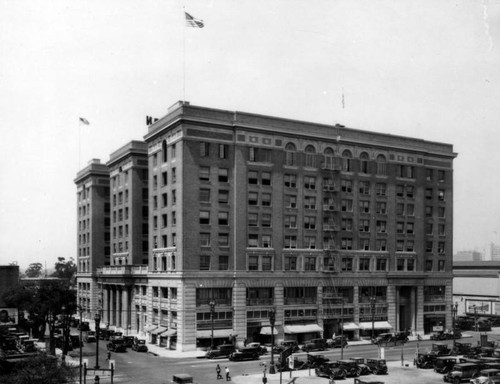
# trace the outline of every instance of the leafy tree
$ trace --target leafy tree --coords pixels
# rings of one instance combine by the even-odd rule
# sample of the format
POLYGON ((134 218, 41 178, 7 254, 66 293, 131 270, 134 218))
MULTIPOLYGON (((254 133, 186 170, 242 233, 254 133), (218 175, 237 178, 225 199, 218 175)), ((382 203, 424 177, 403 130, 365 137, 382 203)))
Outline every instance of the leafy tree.
POLYGON ((52 276, 57 277, 64 279, 72 280, 75 275, 77 271, 77 267, 75 263, 73 258, 70 258, 67 262, 64 257, 59 257, 57 262, 55 264, 55 271, 52 275, 52 276))
MULTIPOLYGON (((32 283, 12 289, 3 296, 5 303, 10 307, 16 307, 20 310, 28 312, 29 316, 29 320, 36 324, 39 333, 39 337, 44 335, 47 325, 49 329, 50 354, 55 355, 54 335, 56 326, 58 319, 62 314, 75 313, 77 308, 75 290, 71 289, 69 281, 65 280, 42 280, 37 283, 32 283)), ((64 343, 63 354, 67 354, 67 340, 69 337, 69 322, 63 322, 63 327, 64 343)))
POLYGON ((42 271, 43 267, 41 263, 31 263, 27 269, 26 269, 25 273, 27 277, 39 277, 42 275, 42 271))

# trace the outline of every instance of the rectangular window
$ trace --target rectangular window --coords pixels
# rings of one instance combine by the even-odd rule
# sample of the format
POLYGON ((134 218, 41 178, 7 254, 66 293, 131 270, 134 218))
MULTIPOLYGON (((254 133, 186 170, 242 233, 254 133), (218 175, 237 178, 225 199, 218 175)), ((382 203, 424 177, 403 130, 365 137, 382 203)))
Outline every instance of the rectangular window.
POLYGON ((249 161, 254 162, 256 161, 256 148, 252 147, 250 147, 249 150, 249 161))
POLYGON ((359 184, 359 192, 360 194, 364 194, 366 195, 370 194, 370 183, 367 181, 360 181, 359 184))
POLYGON ((248 171, 248 184, 258 185, 258 172, 256 171, 248 171))
POLYGON ((261 242, 262 240, 262 248, 272 248, 272 244, 271 237, 270 235, 262 235, 261 242))
POLYGON ((370 230, 370 220, 366 219, 361 219, 363 220, 359 220, 359 231, 362 232, 369 232, 370 230))
POLYGON ((425 265, 425 270, 428 272, 432 271, 433 264, 432 266, 432 260, 426 260, 425 265))
POLYGON ((440 182, 444 182, 445 180, 445 171, 443 170, 438 170, 438 181, 440 182))
POLYGON ((228 265, 229 257, 225 255, 221 255, 220 257, 219 255, 219 265, 218 269, 221 270, 228 270, 228 265))
POLYGON ((228 212, 218 212, 218 224, 221 225, 229 225, 228 220, 228 212))
POLYGON ((199 218, 199 223, 202 224, 210 224, 210 212, 208 211, 200 211, 199 218))
POLYGON ((441 272, 445 271, 445 261, 443 260, 439 260, 438 263, 438 271, 441 272))
POLYGON ((404 203, 397 203, 396 206, 396 215, 404 215, 404 203))
POLYGON ((377 202, 376 205, 376 213, 381 214, 386 214, 387 212, 387 206, 385 202, 377 202))
POLYGON ((352 212, 353 210, 353 200, 351 200, 343 199, 341 202, 341 210, 344 212, 352 212))
POLYGON ((164 228, 168 226, 168 218, 167 214, 162 214, 162 227, 164 228))
POLYGON ((409 252, 414 252, 414 241, 412 240, 406 240, 406 251, 409 252))
POLYGON ((396 232, 397 234, 401 234, 404 233, 404 223, 402 222, 397 222, 396 225, 396 232))
POLYGON ((426 181, 432 181, 433 177, 433 169, 426 169, 426 181))
POLYGON ((413 259, 407 259, 407 271, 414 271, 415 269, 415 260, 413 259))
POLYGON ((200 142, 200 157, 205 157, 209 156, 209 143, 204 142, 200 142))
POLYGON ((208 247, 211 245, 210 240, 210 233, 200 233, 200 246, 204 247, 208 247))
POLYGON ((289 236, 285 236, 285 248, 293 249, 297 248, 297 239, 295 235, 287 235, 289 236))
POLYGON ((404 186, 402 185, 397 185, 396 188, 396 196, 399 197, 404 197, 404 186))
POLYGON ((221 182, 228 182, 228 169, 226 168, 219 168, 218 173, 218 181, 221 182))
POLYGON ((285 187, 292 188, 296 188, 296 175, 294 174, 285 174, 284 177, 284 183, 285 187))
POLYGON ((431 240, 427 240, 426 243, 426 252, 431 253, 432 253, 433 249, 433 241, 431 240))
POLYGON ((376 261, 376 270, 379 271, 386 271, 387 265, 387 259, 383 258, 377 258, 376 261))
POLYGON ((288 208, 297 208, 297 197, 294 195, 285 195, 285 207, 288 208))
POLYGON ((210 256, 208 255, 201 255, 200 258, 200 271, 209 271, 210 269, 210 256))
POLYGON ((219 158, 221 159, 225 159, 227 158, 227 154, 228 146, 224 144, 220 144, 218 145, 219 153, 219 158))
POLYGON ((431 222, 427 222, 426 225, 426 234, 431 235, 433 234, 433 223, 431 222))
POLYGON ((308 257, 308 256, 304 258, 304 267, 305 271, 315 271, 316 269, 316 257, 308 257))
POLYGON ((200 202, 210 202, 210 189, 200 189, 200 194, 199 196, 200 202))
POLYGON ((341 182, 341 191, 343 192, 352 193, 352 181, 350 180, 342 179, 341 182))
POLYGON ((359 261, 359 271, 369 271, 370 269, 370 258, 360 258, 359 261))
POLYGON ((444 236, 445 234, 445 224, 439 224, 438 227, 438 235, 440 236, 444 236))
POLYGON ((396 251, 399 252, 403 252, 404 250, 404 240, 397 240, 396 243, 396 251))
POLYGON ((210 179, 210 167, 200 166, 199 171, 199 179, 203 181, 209 181, 210 179))
POLYGON ((262 193, 262 197, 261 202, 262 206, 271 206, 271 194, 267 193, 262 193))
POLYGON ((312 236, 306 236, 304 240, 305 244, 304 243, 304 248, 312 249, 316 249, 316 237, 312 236))
POLYGON ((261 223, 262 227, 271 227, 272 219, 272 218, 271 214, 264 213, 263 215, 262 213, 262 218, 261 223))
POLYGON ((441 189, 439 189, 438 192, 438 200, 440 201, 444 201, 445 199, 445 190, 441 189))
POLYGON ((359 201, 359 207, 360 213, 369 213, 370 211, 370 202, 368 201, 359 201))
POLYGON ((312 216, 305 216, 304 219, 304 228, 307 229, 316 229, 316 217, 312 216))
POLYGON ((407 204, 406 207, 406 215, 409 216, 414 216, 414 204, 407 204))
POLYGON ((258 225, 258 213, 248 213, 247 218, 248 216, 248 226, 257 227, 258 225))
POLYGON ((406 197, 409 198, 413 199, 414 197, 414 187, 409 185, 407 186, 406 187, 406 197))
POLYGON ((428 188, 426 189, 425 190, 425 199, 430 200, 432 200, 433 190, 432 188, 428 188))
POLYGON ((268 271, 272 270, 272 257, 270 256, 262 256, 262 270, 264 271, 268 271))
POLYGON ((369 250, 370 248, 370 240, 366 238, 363 238, 359 239, 359 249, 362 250, 369 250))
POLYGON ((285 270, 296 271, 297 269, 297 257, 295 256, 285 256, 285 270))
POLYGON ((269 172, 262 172, 261 175, 261 184, 263 185, 270 186, 271 184, 271 173, 269 172))
POLYGON ((352 219, 348 218, 342 218, 341 223, 341 229, 344 231, 352 231, 352 223, 353 223, 352 219))
POLYGON ((286 215, 285 218, 285 228, 297 228, 297 216, 293 215, 286 215))
POLYGON ((376 195, 379 196, 386 196, 386 184, 384 183, 376 183, 376 195))
POLYGON ((175 205, 176 203, 176 190, 172 190, 171 193, 172 201, 172 205, 175 205))
POLYGON ((409 234, 413 234, 414 232, 414 223, 408 222, 406 226, 406 233, 409 234))
POLYGON ((353 267, 353 262, 352 258, 347 258, 345 257, 341 259, 341 270, 344 271, 352 271, 353 267))
POLYGON ((341 249, 346 250, 352 250, 352 239, 350 238, 342 238, 341 241, 341 249))
POLYGON ((397 271, 404 271, 405 260, 403 259, 397 259, 397 263, 396 267, 397 271))
POLYGON ((248 247, 257 247, 259 246, 258 241, 258 235, 256 234, 249 234, 248 237, 248 247))
POLYGON ((426 206, 425 209, 425 216, 428 217, 432 217, 433 215, 433 207, 431 206, 426 206))
POLYGON ((218 198, 218 202, 221 204, 226 204, 228 203, 229 195, 229 191, 225 190, 219 190, 218 198))
POLYGON ((382 233, 386 233, 387 231, 387 225, 386 221, 382 220, 378 220, 376 223, 376 228, 377 232, 382 233))
POLYGON ((440 218, 444 218, 445 216, 445 207, 438 207, 438 217, 440 218))
POLYGON ((248 270, 253 270, 257 271, 258 269, 258 256, 249 256, 248 259, 248 270))
POLYGON ((312 176, 305 176, 304 179, 304 185, 305 189, 315 190, 316 188, 316 178, 312 176))
POLYGON ((162 207, 166 207, 168 204, 168 197, 167 193, 163 193, 162 196, 162 207))
POLYGON ((219 233, 218 238, 218 243, 219 247, 228 247, 229 245, 229 235, 225 233, 219 233))
POLYGON ((172 226, 176 226, 176 212, 174 211, 173 210, 171 214, 172 220, 172 226))
POLYGON ((171 176, 172 182, 172 183, 176 183, 176 168, 172 168, 171 176))
POLYGON ((438 253, 442 255, 443 254, 445 254, 445 242, 440 242, 442 241, 438 242, 438 253))
POLYGON ((307 209, 312 209, 312 210, 316 209, 316 197, 312 196, 305 196, 304 199, 304 208, 307 209))
POLYGON ((258 204, 258 193, 256 192, 249 192, 248 195, 248 205, 253 206, 257 206, 258 204))

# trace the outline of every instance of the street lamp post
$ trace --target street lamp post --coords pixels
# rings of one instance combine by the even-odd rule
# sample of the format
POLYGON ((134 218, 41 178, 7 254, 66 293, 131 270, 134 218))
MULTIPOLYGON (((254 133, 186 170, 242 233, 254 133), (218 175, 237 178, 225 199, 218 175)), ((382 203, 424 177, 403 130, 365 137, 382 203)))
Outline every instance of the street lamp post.
POLYGON ((371 338, 374 339, 374 321, 376 298, 375 296, 372 296, 370 299, 371 310, 372 322, 371 338))
POLYGON ((343 359, 344 345, 343 333, 344 319, 344 300, 345 299, 341 298, 341 359, 343 359))
POLYGON ((82 307, 78 305, 77 307, 79 311, 80 318, 79 327, 79 336, 80 340, 79 353, 79 384, 82 384, 82 365, 83 361, 82 348, 83 343, 82 334, 82 313, 83 309, 82 307))
POLYGON ((474 315, 475 331, 476 332, 478 331, 477 318, 477 309, 476 305, 473 305, 474 315))
POLYGON ((271 358, 269 370, 269 374, 275 374, 274 357, 274 327, 276 318, 275 317, 276 313, 274 308, 273 307, 269 313, 269 320, 271 327, 271 358))
POLYGON ((94 317, 95 322, 96 334, 96 356, 95 369, 99 369, 99 334, 101 317, 99 311, 97 311, 94 317))
POLYGON ((216 302, 213 300, 212 299, 209 303, 210 307, 211 321, 211 349, 214 349, 214 317, 216 302))
POLYGON ((458 302, 455 302, 454 306, 452 303, 452 321, 453 327, 452 331, 453 337, 453 344, 455 347, 456 343, 456 334, 455 330, 456 324, 456 319, 458 307, 458 302))

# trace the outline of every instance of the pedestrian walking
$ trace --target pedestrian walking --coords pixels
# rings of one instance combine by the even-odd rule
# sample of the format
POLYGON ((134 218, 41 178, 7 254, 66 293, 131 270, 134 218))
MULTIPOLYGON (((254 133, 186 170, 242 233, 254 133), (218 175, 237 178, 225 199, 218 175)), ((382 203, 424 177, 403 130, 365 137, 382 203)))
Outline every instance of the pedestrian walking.
POLYGON ((226 377, 226 381, 231 381, 230 372, 228 367, 225 367, 226 377))
POLYGON ((217 380, 220 379, 222 379, 223 378, 221 374, 221 369, 219 365, 220 364, 217 364, 216 369, 217 376, 217 380))
POLYGON ((108 350, 107 355, 106 361, 109 361, 111 358, 111 352, 109 351, 108 350))

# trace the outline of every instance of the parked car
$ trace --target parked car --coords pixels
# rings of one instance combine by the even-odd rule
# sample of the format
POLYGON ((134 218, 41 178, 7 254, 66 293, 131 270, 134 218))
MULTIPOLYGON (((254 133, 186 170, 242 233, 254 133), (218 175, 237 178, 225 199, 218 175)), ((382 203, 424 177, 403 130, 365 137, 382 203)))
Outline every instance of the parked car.
MULTIPOLYGON (((458 342, 459 341, 455 342, 453 347, 452 350, 452 354, 457 355, 465 355, 469 354, 472 349, 472 343, 458 342)), ((500 352, 499 355, 500 357, 500 352)))
POLYGON ((388 368, 386 362, 386 360, 384 359, 372 358, 374 359, 366 359, 365 363, 370 369, 373 374, 381 375, 384 374, 388 374, 388 368))
POLYGON ((107 342, 107 347, 108 351, 119 352, 126 352, 127 350, 125 345, 123 341, 123 339, 114 339, 116 340, 111 340, 108 344, 107 342))
POLYGON ((328 357, 327 359, 324 355, 320 354, 308 354, 307 357, 307 363, 309 367, 314 368, 315 368, 325 363, 330 361, 328 357))
POLYGON ((236 351, 236 350, 233 344, 223 344, 213 349, 209 349, 206 354, 205 357, 211 359, 225 357, 227 357, 236 351))
POLYGON ((272 350, 276 353, 280 353, 289 348, 292 348, 292 353, 298 352, 300 349, 297 341, 293 340, 294 341, 285 341, 279 342, 281 343, 272 350))
POLYGON ((453 367, 461 362, 460 358, 457 356, 440 356, 438 357, 437 357, 434 363, 434 371, 441 374, 445 374, 451 371, 453 367))
POLYGON ((255 360, 259 359, 259 355, 256 348, 242 348, 239 350, 230 354, 229 356, 229 360, 232 361, 254 360, 255 360))
POLYGON ((336 348, 347 347, 348 345, 347 337, 345 336, 336 336, 332 338, 327 340, 328 347, 331 348, 336 348))
POLYGON ((126 347, 127 348, 131 348, 134 342, 134 336, 124 336, 123 339, 124 343, 126 347))
POLYGON ((313 339, 306 341, 305 345, 301 348, 305 351, 308 352, 317 350, 322 351, 327 349, 328 345, 326 339, 318 338, 317 339, 313 339))
POLYGON ((361 369, 355 361, 351 360, 338 360, 337 363, 339 364, 340 368, 344 369, 346 373, 346 377, 359 377, 361 373, 361 369))
POLYGON ((495 384, 500 383, 500 370, 498 369, 484 369, 479 372, 479 375, 475 378, 470 380, 470 384, 484 384, 482 383, 495 384))
POLYGON ((148 348, 146 344, 146 340, 137 338, 134 338, 134 341, 131 348, 132 348, 133 351, 142 352, 148 352, 148 348))
POLYGON ((373 344, 376 344, 381 346, 394 345, 392 346, 404 344, 409 340, 406 332, 396 332, 394 333, 384 333, 380 334, 375 338, 372 341, 373 344))
POLYGON ((70 342, 72 347, 75 348, 79 348, 79 347, 84 345, 82 340, 80 339, 79 335, 74 334, 70 334, 70 342))
POLYGON ((342 380, 346 378, 346 374, 345 370, 341 368, 337 362, 328 362, 323 364, 316 368, 315 367, 315 372, 316 376, 321 377, 326 377, 332 380, 342 380))
POLYGON ((93 331, 87 331, 86 335, 84 337, 84 341, 88 343, 95 342, 96 342, 96 333, 93 331))
POLYGON ((479 375, 480 369, 480 365, 472 363, 461 363, 454 366, 450 372, 443 376, 443 381, 457 384, 461 382, 469 381, 471 379, 475 378, 479 375))
POLYGON ((372 373, 371 369, 365 362, 365 358, 361 357, 356 357, 348 359, 356 362, 361 371, 360 370, 360 375, 367 375, 372 373))
POLYGON ((248 343, 246 347, 243 348, 248 349, 252 348, 258 353, 258 355, 262 355, 267 353, 268 351, 266 347, 257 342, 250 342, 252 343, 248 343))
POLYGON ((78 330, 82 330, 82 332, 85 332, 90 330, 89 324, 90 323, 85 321, 81 323, 80 323, 77 328, 78 330))

